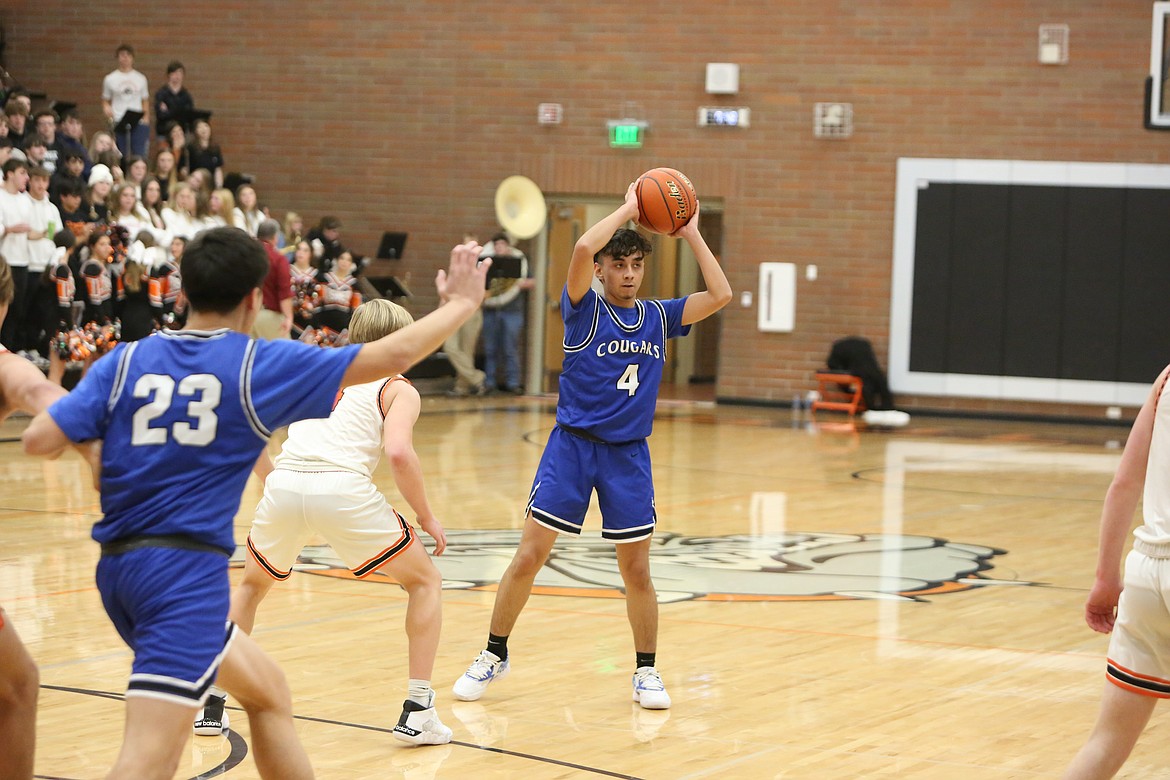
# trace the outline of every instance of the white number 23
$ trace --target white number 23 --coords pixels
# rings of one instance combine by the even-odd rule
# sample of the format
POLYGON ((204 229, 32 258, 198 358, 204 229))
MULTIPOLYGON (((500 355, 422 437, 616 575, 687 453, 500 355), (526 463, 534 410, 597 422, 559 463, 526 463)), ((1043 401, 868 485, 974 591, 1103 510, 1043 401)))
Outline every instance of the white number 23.
MULTIPOLYGON (((186 404, 186 415, 195 420, 195 426, 184 420, 176 421, 169 430, 177 443, 187 446, 206 446, 215 440, 218 421, 215 411, 221 400, 222 385, 216 376, 209 374, 191 374, 178 381, 177 391, 180 398, 192 398, 186 404)), ((144 374, 138 378, 133 390, 134 398, 152 398, 149 402, 138 409, 133 415, 132 442, 134 446, 165 444, 168 438, 168 429, 164 427, 152 427, 151 422, 164 414, 170 407, 176 388, 176 380, 170 376, 158 374, 144 374)))

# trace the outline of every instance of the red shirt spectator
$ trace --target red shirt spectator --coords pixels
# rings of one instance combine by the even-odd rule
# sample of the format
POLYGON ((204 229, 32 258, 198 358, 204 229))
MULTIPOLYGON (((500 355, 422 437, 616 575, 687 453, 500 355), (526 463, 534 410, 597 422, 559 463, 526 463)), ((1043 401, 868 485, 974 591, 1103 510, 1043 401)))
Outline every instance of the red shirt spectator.
POLYGON ((273 220, 266 220, 257 230, 257 238, 262 242, 269 258, 270 268, 262 286, 263 309, 258 313, 252 331, 254 337, 270 339, 289 338, 292 322, 292 298, 290 265, 288 259, 276 249, 275 243, 279 225, 273 220))

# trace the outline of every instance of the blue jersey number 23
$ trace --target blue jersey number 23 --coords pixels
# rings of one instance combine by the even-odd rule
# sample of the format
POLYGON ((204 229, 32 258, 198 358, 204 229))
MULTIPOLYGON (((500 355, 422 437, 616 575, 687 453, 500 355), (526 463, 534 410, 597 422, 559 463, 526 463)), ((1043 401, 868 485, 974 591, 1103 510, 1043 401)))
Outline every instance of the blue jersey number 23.
POLYGON ((173 435, 176 442, 186 446, 206 446, 215 440, 218 420, 215 411, 221 400, 222 384, 214 374, 191 374, 176 382, 173 377, 161 374, 144 374, 138 378, 133 390, 134 398, 152 398, 133 414, 132 445, 151 445, 166 444, 169 435, 173 435), (186 403, 186 415, 196 421, 195 426, 186 421, 177 421, 169 428, 151 426, 151 422, 161 416, 170 408, 176 389, 180 398, 191 398, 186 403))

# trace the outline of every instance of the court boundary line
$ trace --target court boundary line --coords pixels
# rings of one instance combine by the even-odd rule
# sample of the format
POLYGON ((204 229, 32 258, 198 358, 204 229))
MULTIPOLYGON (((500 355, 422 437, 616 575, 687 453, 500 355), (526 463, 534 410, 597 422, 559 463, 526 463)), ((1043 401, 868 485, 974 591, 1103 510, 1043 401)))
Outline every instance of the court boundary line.
MULTIPOLYGON (((644 780, 638 776, 620 773, 552 758, 460 741, 452 740, 449 744, 578 770, 601 776, 615 778, 619 780, 644 780)), ((203 780, 224 774, 239 765, 248 752, 247 742, 235 731, 228 729, 227 735, 233 749, 222 763, 202 774, 195 776, 190 780, 203 780)), ((304 721, 389 734, 393 734, 393 729, 352 722, 294 714, 294 720, 304 721)), ((47 684, 41 684, 39 688, 59 692, 72 693, 120 701, 124 701, 124 696, 108 691, 47 684)), ((36 775, 37 780, 74 780, 69 778, 46 775, 36 775)), ((228 710, 244 712, 243 708, 232 706, 228 710)))

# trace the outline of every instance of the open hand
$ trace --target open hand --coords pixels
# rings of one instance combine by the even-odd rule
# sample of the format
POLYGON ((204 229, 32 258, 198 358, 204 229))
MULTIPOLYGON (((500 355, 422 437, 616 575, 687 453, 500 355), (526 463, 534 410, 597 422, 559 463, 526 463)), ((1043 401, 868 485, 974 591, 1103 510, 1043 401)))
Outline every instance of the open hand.
POLYGON ((479 259, 479 254, 482 248, 476 241, 470 241, 452 248, 450 259, 450 264, 447 270, 440 269, 437 274, 435 283, 441 300, 468 299, 477 309, 485 296, 487 271, 491 264, 490 258, 479 259))

